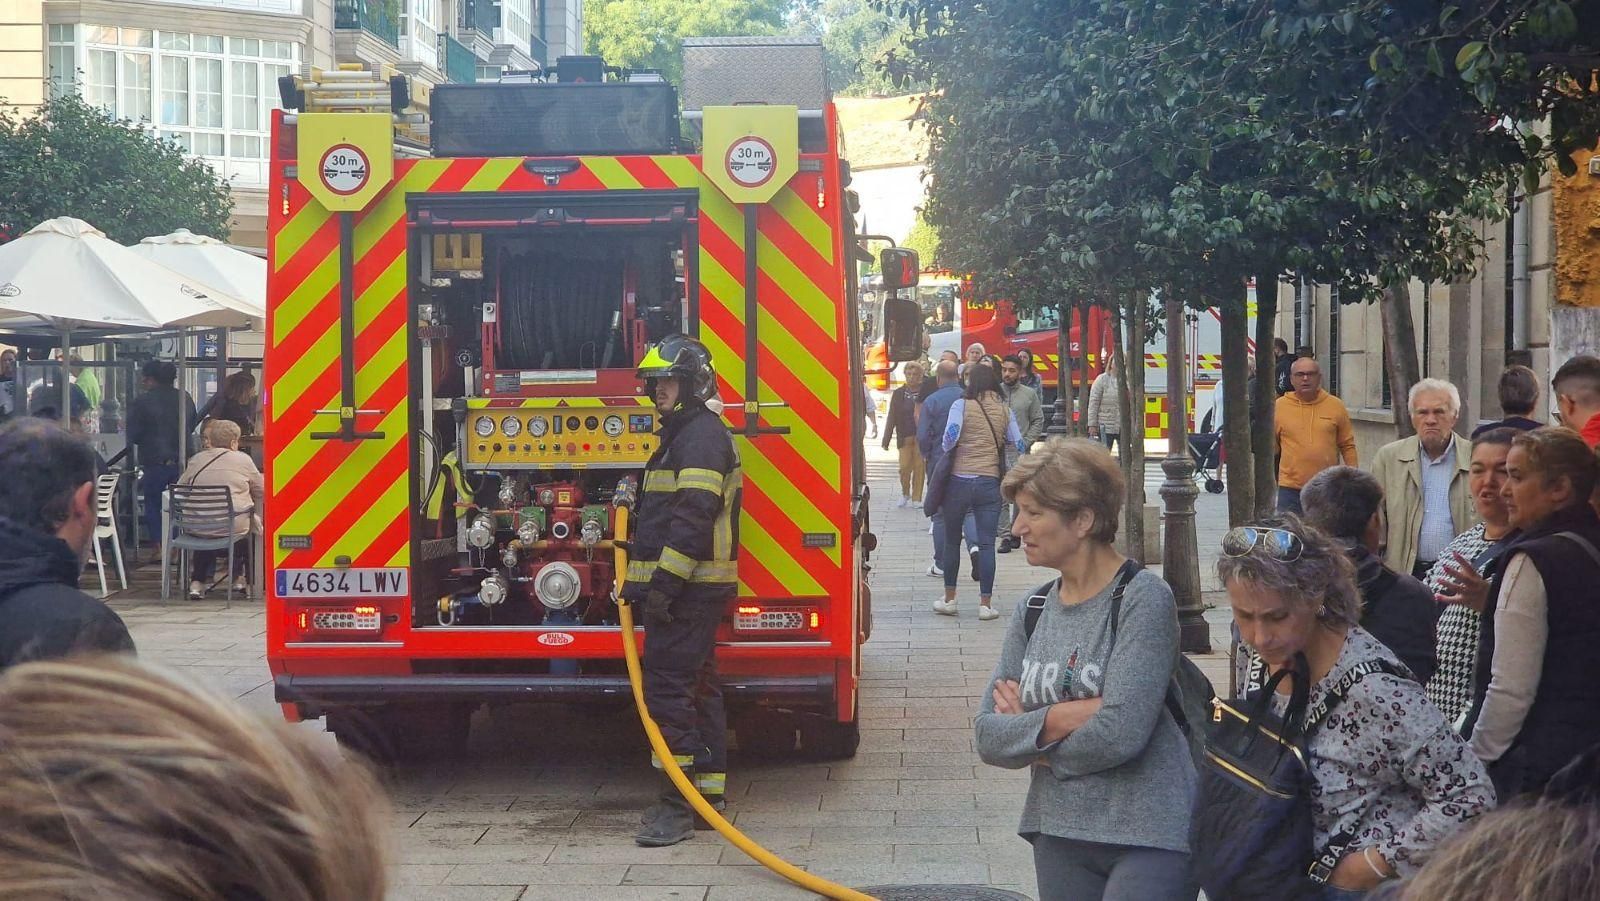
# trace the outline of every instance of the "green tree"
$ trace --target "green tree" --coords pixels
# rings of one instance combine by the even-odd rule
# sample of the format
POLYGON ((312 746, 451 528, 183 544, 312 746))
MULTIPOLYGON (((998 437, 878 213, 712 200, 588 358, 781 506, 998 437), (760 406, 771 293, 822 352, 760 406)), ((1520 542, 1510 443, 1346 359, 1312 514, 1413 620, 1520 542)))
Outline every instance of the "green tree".
POLYGON ((920 213, 913 226, 900 244, 905 247, 915 250, 918 254, 923 268, 934 268, 940 266, 940 242, 938 232, 920 213))
POLYGON ((584 6, 584 38, 587 51, 601 55, 610 64, 626 67, 658 69, 672 83, 681 84, 682 65, 681 42, 684 37, 707 37, 774 34, 784 30, 790 0, 590 0, 584 6))
POLYGON ((85 220, 119 243, 132 244, 148 236, 167 234, 180 228, 226 240, 232 204, 227 185, 207 164, 184 155, 178 147, 129 122, 115 120, 74 93, 47 101, 36 116, 23 118, 10 113, 0 114, 0 232, 12 237, 51 217, 70 216, 85 220))
POLYGON ((866 0, 802 0, 791 13, 790 28, 792 33, 820 35, 826 53, 830 86, 836 94, 857 96, 892 93, 919 89, 917 84, 896 85, 887 68, 887 63, 903 50, 905 39, 911 35, 907 22, 866 0))

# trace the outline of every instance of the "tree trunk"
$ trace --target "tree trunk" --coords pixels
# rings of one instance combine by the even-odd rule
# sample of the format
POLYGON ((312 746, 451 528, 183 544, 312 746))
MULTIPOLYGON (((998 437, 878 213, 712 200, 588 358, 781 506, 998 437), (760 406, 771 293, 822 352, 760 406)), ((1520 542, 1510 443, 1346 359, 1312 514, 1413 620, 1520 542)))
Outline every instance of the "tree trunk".
POLYGON ((1257 305, 1255 333, 1257 378, 1251 413, 1251 439, 1255 480, 1254 502, 1256 517, 1269 515, 1276 506, 1277 471, 1275 430, 1276 374, 1273 350, 1277 309, 1277 276, 1276 272, 1264 277, 1257 275, 1257 305))
MULTIPOLYGON (((1124 312, 1121 306, 1114 301, 1108 305, 1112 335, 1112 358, 1118 373, 1126 373, 1126 356, 1124 344, 1125 331, 1123 325, 1124 312)), ((1126 407, 1127 392, 1125 385, 1125 377, 1120 377, 1113 381, 1122 410, 1119 420, 1119 426, 1124 436, 1131 427, 1126 407)), ((1126 441, 1119 441, 1117 445, 1118 462, 1125 481, 1129 485, 1131 458, 1128 453, 1126 441)))
POLYGON ((1053 435, 1072 435, 1071 408, 1067 402, 1067 392, 1068 382, 1064 375, 1065 365, 1070 349, 1070 318, 1071 302, 1064 298, 1058 301, 1057 311, 1059 320, 1057 357, 1058 371, 1057 375, 1058 385, 1049 424, 1047 431, 1053 435))
POLYGON ((1415 330, 1408 281, 1389 285, 1380 299, 1380 305, 1387 371, 1397 438, 1410 437, 1414 432, 1406 399, 1411 386, 1421 379, 1415 330))
POLYGON ((1234 295, 1221 298, 1221 349, 1223 376, 1223 402, 1224 418, 1222 424, 1230 527, 1240 525, 1255 517, 1255 482, 1252 468, 1251 411, 1252 401, 1248 383, 1247 345, 1248 333, 1247 297, 1241 280, 1240 288, 1234 295))
POLYGON ((1146 553, 1143 516, 1145 501, 1145 470, 1144 437, 1145 379, 1144 350, 1147 328, 1146 316, 1147 304, 1146 295, 1136 291, 1131 294, 1128 304, 1129 322, 1126 339, 1125 358, 1127 365, 1123 370, 1124 402, 1122 406, 1124 426, 1122 436, 1128 456, 1128 520, 1126 524, 1127 544, 1130 556, 1142 562, 1146 553))

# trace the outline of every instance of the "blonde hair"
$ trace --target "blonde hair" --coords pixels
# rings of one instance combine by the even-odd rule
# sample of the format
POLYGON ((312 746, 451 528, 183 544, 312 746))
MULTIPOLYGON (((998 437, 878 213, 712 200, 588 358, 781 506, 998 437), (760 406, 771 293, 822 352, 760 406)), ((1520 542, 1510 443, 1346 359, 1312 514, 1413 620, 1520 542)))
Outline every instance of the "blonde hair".
POLYGON ((1440 847, 1418 874, 1403 884, 1399 897, 1405 901, 1586 901, 1600 896, 1600 809, 1590 802, 1567 804, 1544 800, 1528 804, 1517 804, 1486 813, 1440 847))
POLYGON ((230 420, 222 419, 212 419, 207 424, 204 430, 204 436, 209 446, 213 448, 228 448, 242 437, 242 431, 238 424, 230 420))
POLYGON ((0 898, 129 899, 136 901, 167 899, 294 901, 382 901, 386 888, 387 808, 373 779, 362 763, 315 750, 306 734, 283 722, 263 719, 220 695, 191 687, 176 676, 126 658, 102 657, 22 664, 0 676, 0 836, 0 898))
POLYGON ((1123 475, 1116 461, 1101 444, 1087 439, 1055 437, 1021 457, 1004 478, 1001 489, 1006 501, 1013 501, 1018 493, 1026 492, 1038 500, 1041 505, 1067 518, 1086 510, 1094 516, 1094 524, 1087 538, 1106 544, 1113 542, 1117 534, 1120 509, 1125 492, 1123 475))

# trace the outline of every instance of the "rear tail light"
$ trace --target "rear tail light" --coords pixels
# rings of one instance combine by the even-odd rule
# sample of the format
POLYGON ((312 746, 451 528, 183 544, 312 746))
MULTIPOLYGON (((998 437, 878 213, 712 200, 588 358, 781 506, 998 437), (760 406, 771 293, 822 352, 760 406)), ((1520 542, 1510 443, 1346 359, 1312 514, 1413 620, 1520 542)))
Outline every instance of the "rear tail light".
POLYGON ((303 609, 298 614, 298 623, 301 633, 375 633, 381 630, 382 617, 378 607, 369 605, 351 607, 303 609))
POLYGON ((735 632, 796 633, 816 632, 821 629, 821 614, 819 608, 802 606, 768 606, 741 604, 736 609, 733 622, 735 632))

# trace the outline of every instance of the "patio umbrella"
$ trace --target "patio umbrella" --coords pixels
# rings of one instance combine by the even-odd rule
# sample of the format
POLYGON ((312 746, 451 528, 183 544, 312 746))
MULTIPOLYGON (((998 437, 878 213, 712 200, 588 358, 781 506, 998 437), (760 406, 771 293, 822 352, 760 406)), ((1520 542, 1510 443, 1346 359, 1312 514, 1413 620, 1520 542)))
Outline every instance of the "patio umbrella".
POLYGON ((91 326, 156 329, 170 326, 243 327, 263 314, 261 307, 157 264, 111 240, 88 223, 68 216, 44 221, 20 237, 0 247, 0 322, 44 319, 63 334, 62 417, 65 424, 70 418, 70 384, 67 374, 71 329, 91 326))
POLYGON ((242 251, 211 237, 193 234, 188 229, 180 229, 170 234, 144 238, 140 243, 129 248, 136 254, 249 303, 264 314, 266 294, 267 265, 264 259, 242 251))

